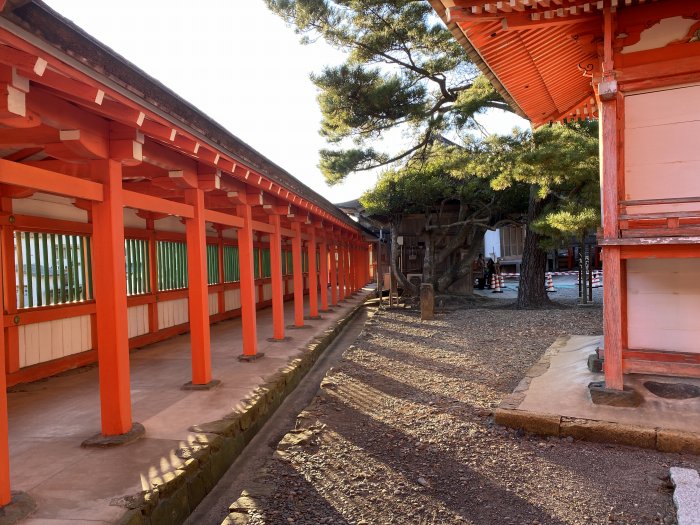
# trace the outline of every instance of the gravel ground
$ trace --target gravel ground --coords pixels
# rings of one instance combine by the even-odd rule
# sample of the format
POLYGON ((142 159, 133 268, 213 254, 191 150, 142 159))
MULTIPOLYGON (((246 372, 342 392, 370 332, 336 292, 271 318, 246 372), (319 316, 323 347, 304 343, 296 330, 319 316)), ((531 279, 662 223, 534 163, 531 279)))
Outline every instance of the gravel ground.
POLYGON ((380 310, 345 354, 341 364, 328 373, 315 400, 299 417, 296 429, 282 440, 278 450, 250 487, 256 496, 256 508, 248 514, 248 525, 271 524, 508 524, 629 524, 676 523, 667 472, 671 465, 700 468, 700 458, 625 447, 535 436, 493 425, 493 411, 559 334, 599 334, 602 329, 601 307, 576 308, 566 294, 559 294, 560 308, 524 311, 514 310, 507 300, 482 299, 477 306, 444 311, 432 322, 421 322, 415 309, 380 310))

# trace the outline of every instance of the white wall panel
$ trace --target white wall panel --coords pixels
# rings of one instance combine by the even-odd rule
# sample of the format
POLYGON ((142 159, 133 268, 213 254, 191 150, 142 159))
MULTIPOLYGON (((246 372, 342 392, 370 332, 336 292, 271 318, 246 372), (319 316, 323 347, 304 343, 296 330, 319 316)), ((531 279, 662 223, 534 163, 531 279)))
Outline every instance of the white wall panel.
POLYGON ((208 295, 208 301, 209 315, 213 315, 218 313, 218 294, 216 293, 212 293, 208 295))
POLYGON ((90 315, 81 316, 20 326, 18 330, 19 340, 19 347, 20 367, 29 366, 89 350, 92 345, 90 315))
POLYGON ((128 308, 128 337, 131 338, 139 336, 148 333, 149 329, 148 310, 148 305, 141 305, 128 308))
POLYGON ((700 353, 700 322, 700 259, 648 259, 627 261, 628 347, 635 349, 648 349, 700 353))
POLYGON ((168 301, 158 303, 158 311, 159 329, 162 329, 174 326, 188 322, 188 299, 185 298, 168 301))
POLYGON ((240 298, 240 289, 233 289, 231 290, 226 290, 224 294, 224 302, 225 310, 228 311, 237 309, 241 307, 240 298))

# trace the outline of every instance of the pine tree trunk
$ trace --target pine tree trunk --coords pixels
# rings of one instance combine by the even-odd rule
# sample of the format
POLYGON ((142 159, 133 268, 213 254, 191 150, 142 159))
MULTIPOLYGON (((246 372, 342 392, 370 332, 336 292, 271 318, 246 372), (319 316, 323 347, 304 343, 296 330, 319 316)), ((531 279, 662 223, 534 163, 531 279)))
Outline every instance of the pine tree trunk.
POLYGON ((418 295, 418 287, 410 283, 399 267, 398 261, 400 248, 398 244, 398 224, 392 221, 390 234, 391 238, 391 252, 390 265, 391 271, 395 279, 403 286, 405 290, 409 291, 411 295, 418 295))
POLYGON ((535 308, 549 305, 550 301, 544 285, 547 259, 547 254, 540 246, 540 235, 530 229, 529 225, 540 213, 544 206, 544 202, 537 199, 537 188, 533 186, 530 190, 528 209, 528 229, 525 237, 519 285, 518 296, 516 304, 518 308, 535 308))

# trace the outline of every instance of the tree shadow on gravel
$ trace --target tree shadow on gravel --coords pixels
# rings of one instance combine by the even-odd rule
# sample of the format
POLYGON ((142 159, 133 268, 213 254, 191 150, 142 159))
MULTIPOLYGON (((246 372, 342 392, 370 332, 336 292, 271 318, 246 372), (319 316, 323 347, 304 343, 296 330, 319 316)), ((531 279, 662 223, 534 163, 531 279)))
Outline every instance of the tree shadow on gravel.
POLYGON ((268 496, 262 501, 262 508, 256 509, 251 517, 254 524, 266 524, 273 525, 290 523, 289 519, 292 519, 295 525, 315 525, 319 523, 333 523, 333 525, 343 525, 353 523, 348 521, 326 497, 318 491, 314 484, 306 479, 302 473, 295 469, 293 465, 285 461, 277 461, 268 481, 269 486, 277 487, 273 494, 268 496), (266 505, 264 500, 268 500, 266 505))
MULTIPOLYGON (((396 450, 388 447, 385 441, 374 440, 370 437, 391 435, 393 440, 404 441, 415 441, 415 437, 409 435, 394 427, 378 421, 366 414, 344 403, 342 419, 336 418, 328 424, 332 430, 379 462, 398 472, 409 480, 413 480, 421 493, 430 498, 441 502, 449 512, 454 514, 454 522, 462 523, 456 516, 463 516, 473 525, 487 525, 511 523, 531 523, 535 520, 548 525, 567 525, 563 521, 539 507, 499 485, 435 446, 430 446, 421 452, 420 456, 407 457, 396 450), (364 430, 358 432, 358 427, 364 430), (420 479, 426 480, 421 484, 420 479)), ((425 508, 425 513, 408 519, 405 523, 448 523, 449 516, 436 517, 425 508)))

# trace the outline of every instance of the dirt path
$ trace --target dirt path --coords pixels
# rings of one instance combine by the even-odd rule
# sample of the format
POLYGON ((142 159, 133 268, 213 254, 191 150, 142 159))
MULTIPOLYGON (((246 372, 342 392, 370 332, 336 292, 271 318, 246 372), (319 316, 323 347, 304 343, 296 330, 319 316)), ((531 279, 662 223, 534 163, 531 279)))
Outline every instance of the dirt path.
POLYGON ((467 309, 440 314, 434 322, 421 322, 413 310, 387 310, 374 317, 322 384, 322 391, 298 418, 296 431, 286 436, 277 451, 245 488, 253 498, 239 501, 250 511, 231 514, 230 523, 267 524, 480 524, 631 524, 676 523, 667 478, 669 465, 700 467, 697 457, 553 438, 545 439, 494 426, 491 412, 560 333, 591 334, 601 333, 601 312, 599 308, 526 311, 498 308, 467 309))

